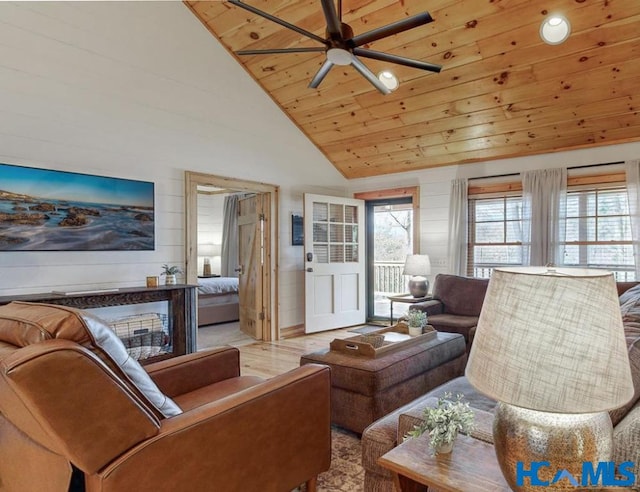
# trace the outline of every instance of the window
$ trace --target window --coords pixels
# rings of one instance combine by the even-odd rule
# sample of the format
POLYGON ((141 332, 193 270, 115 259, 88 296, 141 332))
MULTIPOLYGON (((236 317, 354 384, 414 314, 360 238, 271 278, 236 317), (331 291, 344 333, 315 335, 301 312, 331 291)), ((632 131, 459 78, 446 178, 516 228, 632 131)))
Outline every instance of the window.
POLYGON ((623 186, 605 189, 596 189, 569 191, 567 195, 567 209, 565 254, 564 261, 567 266, 576 266, 607 269, 613 271, 618 281, 635 281, 635 273, 631 229, 626 189, 623 186))
MULTIPOLYGON (((567 195, 566 234, 564 245, 564 262, 565 266, 613 270, 617 281, 636 281, 630 221, 626 188, 620 184, 598 184, 595 175, 589 184, 572 184, 570 177, 567 195)), ((469 211, 467 275, 488 279, 493 268, 522 265, 522 195, 516 184, 512 183, 504 187, 509 190, 503 196, 475 194, 470 194, 468 205, 469 211)), ((575 177, 575 183, 586 181, 575 177)))
POLYGON ((522 196, 505 196, 503 197, 483 198, 475 197, 469 199, 469 212, 468 275, 476 277, 488 278, 493 268, 500 267, 522 265, 522 196))

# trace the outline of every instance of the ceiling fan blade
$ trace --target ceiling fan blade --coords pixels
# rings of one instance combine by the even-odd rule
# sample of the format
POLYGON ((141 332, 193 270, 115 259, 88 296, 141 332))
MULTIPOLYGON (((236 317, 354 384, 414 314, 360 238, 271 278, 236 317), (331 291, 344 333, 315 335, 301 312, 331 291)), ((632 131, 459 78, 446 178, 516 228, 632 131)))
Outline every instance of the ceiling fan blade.
POLYGON ((321 2, 327 24, 327 31, 331 39, 342 39, 342 28, 341 21, 337 14, 335 9, 334 0, 322 0, 321 2))
POLYGON ((427 11, 414 16, 380 27, 359 35, 355 36, 349 40, 350 46, 357 47, 377 40, 386 37, 403 32, 410 29, 432 22, 434 20, 427 11))
POLYGON ((239 0, 228 0, 231 4, 246 10, 296 32, 302 35, 315 40, 323 44, 328 45, 328 41, 311 32, 294 25, 245 3, 239 0))
POLYGON ((327 48, 323 47, 319 47, 315 48, 310 47, 308 48, 295 48, 273 49, 247 50, 240 50, 235 52, 236 54, 241 55, 251 55, 274 54, 299 53, 314 52, 325 52, 327 48))
POLYGON ((355 69, 359 72, 373 85, 383 94, 386 95, 392 92, 385 86, 382 83, 373 73, 369 68, 365 65, 354 55, 351 63, 355 69))
POLYGON ((317 88, 326 76, 334 64, 328 58, 320 68, 309 84, 308 88, 317 88))
POLYGON ((353 54, 372 59, 389 62, 410 67, 429 71, 439 73, 443 69, 441 65, 415 60, 400 56, 362 48, 353 48, 353 54))

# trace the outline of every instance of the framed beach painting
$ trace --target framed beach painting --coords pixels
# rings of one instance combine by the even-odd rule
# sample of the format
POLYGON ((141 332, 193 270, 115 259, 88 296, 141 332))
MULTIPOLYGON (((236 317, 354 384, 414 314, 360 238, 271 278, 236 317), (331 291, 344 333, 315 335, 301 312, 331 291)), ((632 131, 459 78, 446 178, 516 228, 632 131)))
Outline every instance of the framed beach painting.
POLYGON ((154 250, 155 243, 154 198, 154 183, 77 173, 0 164, 0 251, 77 251, 154 250))

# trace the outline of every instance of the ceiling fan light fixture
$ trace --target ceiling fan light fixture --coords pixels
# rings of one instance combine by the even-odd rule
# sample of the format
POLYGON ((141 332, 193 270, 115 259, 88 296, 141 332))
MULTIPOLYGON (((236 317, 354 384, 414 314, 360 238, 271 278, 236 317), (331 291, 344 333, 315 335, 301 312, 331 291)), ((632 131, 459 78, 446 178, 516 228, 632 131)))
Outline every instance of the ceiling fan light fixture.
POLYGON ((388 70, 380 71, 377 76, 381 83, 391 91, 396 90, 399 86, 399 81, 397 77, 396 77, 394 73, 388 70))
POLYGON ((540 27, 540 36, 544 42, 551 45, 555 45, 563 43, 569 36, 571 32, 571 27, 567 18, 559 14, 554 14, 547 17, 542 23, 540 27))
POLYGON ((324 52, 326 58, 308 85, 309 88, 317 89, 334 65, 343 66, 350 65, 383 95, 388 94, 399 86, 397 78, 388 76, 378 77, 359 59, 362 57, 438 73, 443 69, 441 65, 378 51, 367 48, 370 43, 428 24, 434 20, 427 11, 370 30, 354 36, 353 29, 342 20, 342 0, 334 0, 320 0, 326 23, 325 38, 250 5, 241 0, 225 0, 233 5, 248 11, 306 37, 319 42, 322 46, 312 47, 293 46, 289 48, 250 49, 235 51, 240 55, 268 55, 290 53, 324 52))
POLYGON ((344 49, 338 48, 332 48, 327 51, 327 59, 335 65, 345 66, 351 64, 352 58, 353 55, 348 51, 344 49))

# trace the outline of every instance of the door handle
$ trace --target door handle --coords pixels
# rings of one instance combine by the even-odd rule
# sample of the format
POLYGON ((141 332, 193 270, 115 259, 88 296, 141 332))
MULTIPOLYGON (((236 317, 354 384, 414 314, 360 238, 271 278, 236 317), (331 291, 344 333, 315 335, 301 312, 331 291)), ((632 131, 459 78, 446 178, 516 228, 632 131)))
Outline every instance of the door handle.
POLYGON ((313 268, 310 267, 306 269, 306 272, 312 273, 313 272, 313 268))

